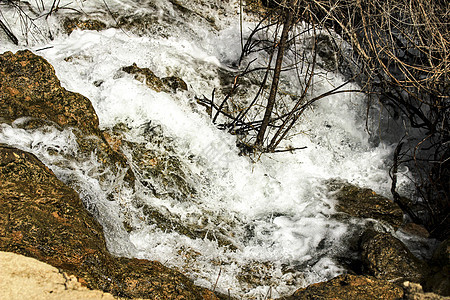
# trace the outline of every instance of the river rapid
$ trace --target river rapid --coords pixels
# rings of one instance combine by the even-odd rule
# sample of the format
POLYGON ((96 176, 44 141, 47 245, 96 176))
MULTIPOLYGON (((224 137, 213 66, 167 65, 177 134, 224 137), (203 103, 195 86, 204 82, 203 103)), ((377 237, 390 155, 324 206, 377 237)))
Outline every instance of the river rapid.
MULTIPOLYGON (((253 156, 242 156, 236 145, 238 137, 217 129, 202 106, 197 105, 196 98, 211 97, 212 91, 223 87, 223 74, 235 74, 241 51, 239 1, 188 0, 178 1, 149 0, 143 1, 120 0, 60 1, 58 11, 45 19, 53 1, 21 1, 23 10, 36 20, 20 19, 16 11, 1 3, 1 19, 6 20, 19 39, 19 46, 14 45, 0 32, 0 51, 31 50, 47 59, 54 67, 61 84, 68 90, 80 93, 90 99, 99 117, 101 129, 120 133, 123 142, 121 147, 138 179, 134 187, 122 180, 125 172, 115 172, 102 168, 94 156, 80 156, 72 131, 47 128, 28 130, 4 124, 0 125, 0 143, 5 143, 33 153, 55 172, 58 177, 78 191, 84 203, 104 227, 108 248, 113 254, 161 261, 165 265, 178 269, 202 286, 243 299, 263 299, 288 295, 298 288, 331 278, 345 271, 340 259, 349 254, 347 239, 362 220, 333 218, 335 201, 324 184, 326 180, 338 178, 373 190, 389 197, 390 184, 389 171, 393 149, 391 145, 370 135, 366 129, 366 96, 354 93, 333 95, 316 102, 312 109, 306 111, 282 147, 307 147, 301 150, 253 156), (158 77, 175 76, 182 78, 188 84, 188 91, 156 92, 120 69, 133 64, 151 69, 158 77), (63 33, 62 24, 65 17, 79 17, 81 13, 100 20, 113 27, 121 17, 140 21, 149 19, 145 26, 133 28, 111 28, 100 31, 76 30, 69 35, 63 33)), ((315 77, 314 93, 319 94, 340 84, 346 79, 340 73, 329 73, 315 77)), ((287 72, 282 79, 290 93, 301 94, 301 83, 294 74, 287 72)), ((238 101, 250 102, 257 85, 250 82, 238 101)), ((246 14, 243 25, 244 38, 256 24, 246 14)), ((406 191, 408 170, 400 170, 398 186, 406 191)), ((369 127, 376 133, 377 118, 369 122, 369 127)))

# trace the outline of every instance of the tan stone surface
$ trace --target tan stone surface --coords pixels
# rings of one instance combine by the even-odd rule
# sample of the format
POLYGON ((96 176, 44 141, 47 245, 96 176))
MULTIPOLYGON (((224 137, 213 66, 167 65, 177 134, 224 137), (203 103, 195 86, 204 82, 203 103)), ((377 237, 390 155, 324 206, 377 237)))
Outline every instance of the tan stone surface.
POLYGON ((58 269, 35 259, 13 253, 0 251, 0 300, 47 299, 105 299, 115 299, 111 294, 96 290, 90 290, 80 284, 75 276, 69 276, 58 271, 58 269))

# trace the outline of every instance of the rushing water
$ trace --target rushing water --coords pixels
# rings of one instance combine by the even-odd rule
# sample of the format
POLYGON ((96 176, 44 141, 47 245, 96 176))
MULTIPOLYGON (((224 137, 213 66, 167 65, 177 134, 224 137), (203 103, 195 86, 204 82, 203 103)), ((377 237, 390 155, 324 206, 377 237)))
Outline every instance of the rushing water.
MULTIPOLYGON (((87 207, 94 213, 104 227, 109 250, 115 254, 156 260, 182 271, 200 285, 246 299, 263 299, 269 293, 274 297, 288 294, 301 286, 328 279, 344 271, 337 258, 347 254, 346 236, 350 236, 354 223, 333 218, 334 201, 327 192, 324 181, 331 178, 340 178, 387 195, 390 187, 388 171, 392 147, 382 142, 374 146, 365 130, 365 98, 357 94, 339 94, 323 99, 303 115, 294 135, 283 146, 308 147, 300 151, 261 155, 252 159, 239 155, 235 137, 217 129, 202 107, 196 103, 195 97, 209 96, 214 88, 221 88, 221 72, 229 71, 240 56, 239 1, 154 1, 108 0, 108 10, 103 1, 60 2, 62 9, 48 18, 40 17, 35 22, 42 30, 31 27, 27 41, 22 35, 19 47, 14 45, 0 34, 0 52, 28 48, 45 57, 54 67, 63 86, 69 90, 81 93, 91 100, 100 120, 100 127, 120 134, 123 140, 122 148, 139 180, 133 188, 122 181, 123 172, 102 171, 94 156, 80 156, 71 130, 60 131, 50 128, 30 130, 19 129, 18 124, 0 126, 0 141, 34 153, 62 179, 78 191, 87 207), (74 8, 113 25, 121 17, 152 20, 145 27, 134 30, 111 28, 100 32, 76 30, 69 35, 63 34, 61 24, 64 16, 76 14, 68 8, 74 8), (119 69, 134 64, 152 69, 159 77, 178 76, 185 80, 190 90, 173 93, 156 92, 119 69), (176 3, 189 7, 189 12, 180 10, 176 3), (106 11, 114 11, 115 21, 106 11), (49 39, 48 29, 54 40, 49 39)), ((316 92, 338 85, 345 79, 339 74, 329 74, 326 80, 321 76, 316 79, 316 92)), ((2 16, 16 32, 20 32, 20 22, 14 11, 2 6, 2 16)), ((43 15, 40 1, 29 3, 37 15, 43 15)), ((284 77, 284 81, 291 81, 291 91, 296 92, 295 78, 284 77)), ((244 33, 253 25, 249 20, 244 27, 244 33)), ((53 1, 43 1, 47 11, 53 1)), ((242 101, 249 100, 253 96, 249 92, 242 101)))

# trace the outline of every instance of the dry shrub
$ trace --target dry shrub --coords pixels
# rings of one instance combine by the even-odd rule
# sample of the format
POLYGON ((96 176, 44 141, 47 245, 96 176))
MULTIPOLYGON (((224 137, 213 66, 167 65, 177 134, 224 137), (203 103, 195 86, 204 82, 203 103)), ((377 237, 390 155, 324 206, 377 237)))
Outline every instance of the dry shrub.
MULTIPOLYGON (((313 0, 312 9, 320 16, 326 19, 327 26, 330 26, 352 45, 360 74, 357 79, 372 99, 378 101, 395 118, 399 118, 405 125, 405 136, 399 143, 397 154, 394 160, 396 165, 406 165, 412 168, 417 192, 416 200, 401 203, 410 208, 410 217, 415 221, 424 224, 436 237, 443 238, 448 237, 449 219, 449 204, 450 156, 449 143, 450 69, 450 11, 448 2, 444 0, 391 0, 385 1, 369 0, 345 1, 327 0, 313 0)), ((397 201, 401 201, 393 186, 393 193, 397 201)))

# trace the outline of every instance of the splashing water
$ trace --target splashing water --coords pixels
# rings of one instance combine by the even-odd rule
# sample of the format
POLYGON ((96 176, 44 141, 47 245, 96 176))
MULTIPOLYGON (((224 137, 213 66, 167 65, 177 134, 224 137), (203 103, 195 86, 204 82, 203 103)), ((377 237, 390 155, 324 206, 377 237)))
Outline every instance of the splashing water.
MULTIPOLYGON (((77 190, 88 208, 98 219, 104 228, 109 250, 117 255, 158 260, 187 274, 198 284, 223 293, 247 299, 262 299, 270 292, 273 297, 287 295, 302 286, 334 277, 344 271, 337 259, 348 251, 344 238, 351 234, 353 224, 333 218, 334 202, 328 195, 324 179, 341 178, 387 195, 389 190, 388 159, 394 149, 382 143, 373 147, 364 129, 364 97, 354 94, 338 94, 320 101, 306 113, 287 144, 308 147, 302 151, 262 155, 255 163, 238 153, 235 137, 218 130, 195 100, 195 96, 208 95, 215 88, 220 88, 220 70, 226 70, 240 56, 240 32, 238 22, 238 1, 152 1, 107 1, 109 9, 121 17, 151 20, 151 25, 136 31, 111 28, 100 32, 75 30, 68 36, 62 33, 62 16, 71 16, 68 12, 55 14, 46 20, 38 19, 35 24, 52 30, 53 40, 49 42, 42 33, 29 42, 31 49, 47 48, 38 52, 52 64, 63 86, 69 90, 81 93, 90 99, 99 117, 101 128, 121 136, 121 147, 138 179, 133 187, 122 181, 124 171, 116 173, 100 167, 94 156, 80 154, 70 128, 62 131, 50 127, 31 130, 20 129, 20 119, 11 125, 0 124, 0 141, 34 153, 62 180, 77 190), (190 90, 174 93, 156 92, 119 70, 134 63, 152 69, 159 77, 178 76, 187 82, 190 90)), ((100 16, 111 26, 117 21, 107 15, 103 0, 70 4, 92 16, 100 16)), ((333 73, 333 77, 319 82, 315 89, 326 89, 344 82, 341 75, 333 73)), ((1 52, 20 50, 1 35, 1 52)), ((12 11, 2 8, 3 17, 13 19, 12 11)), ((10 22, 12 29, 21 25, 10 22)))

